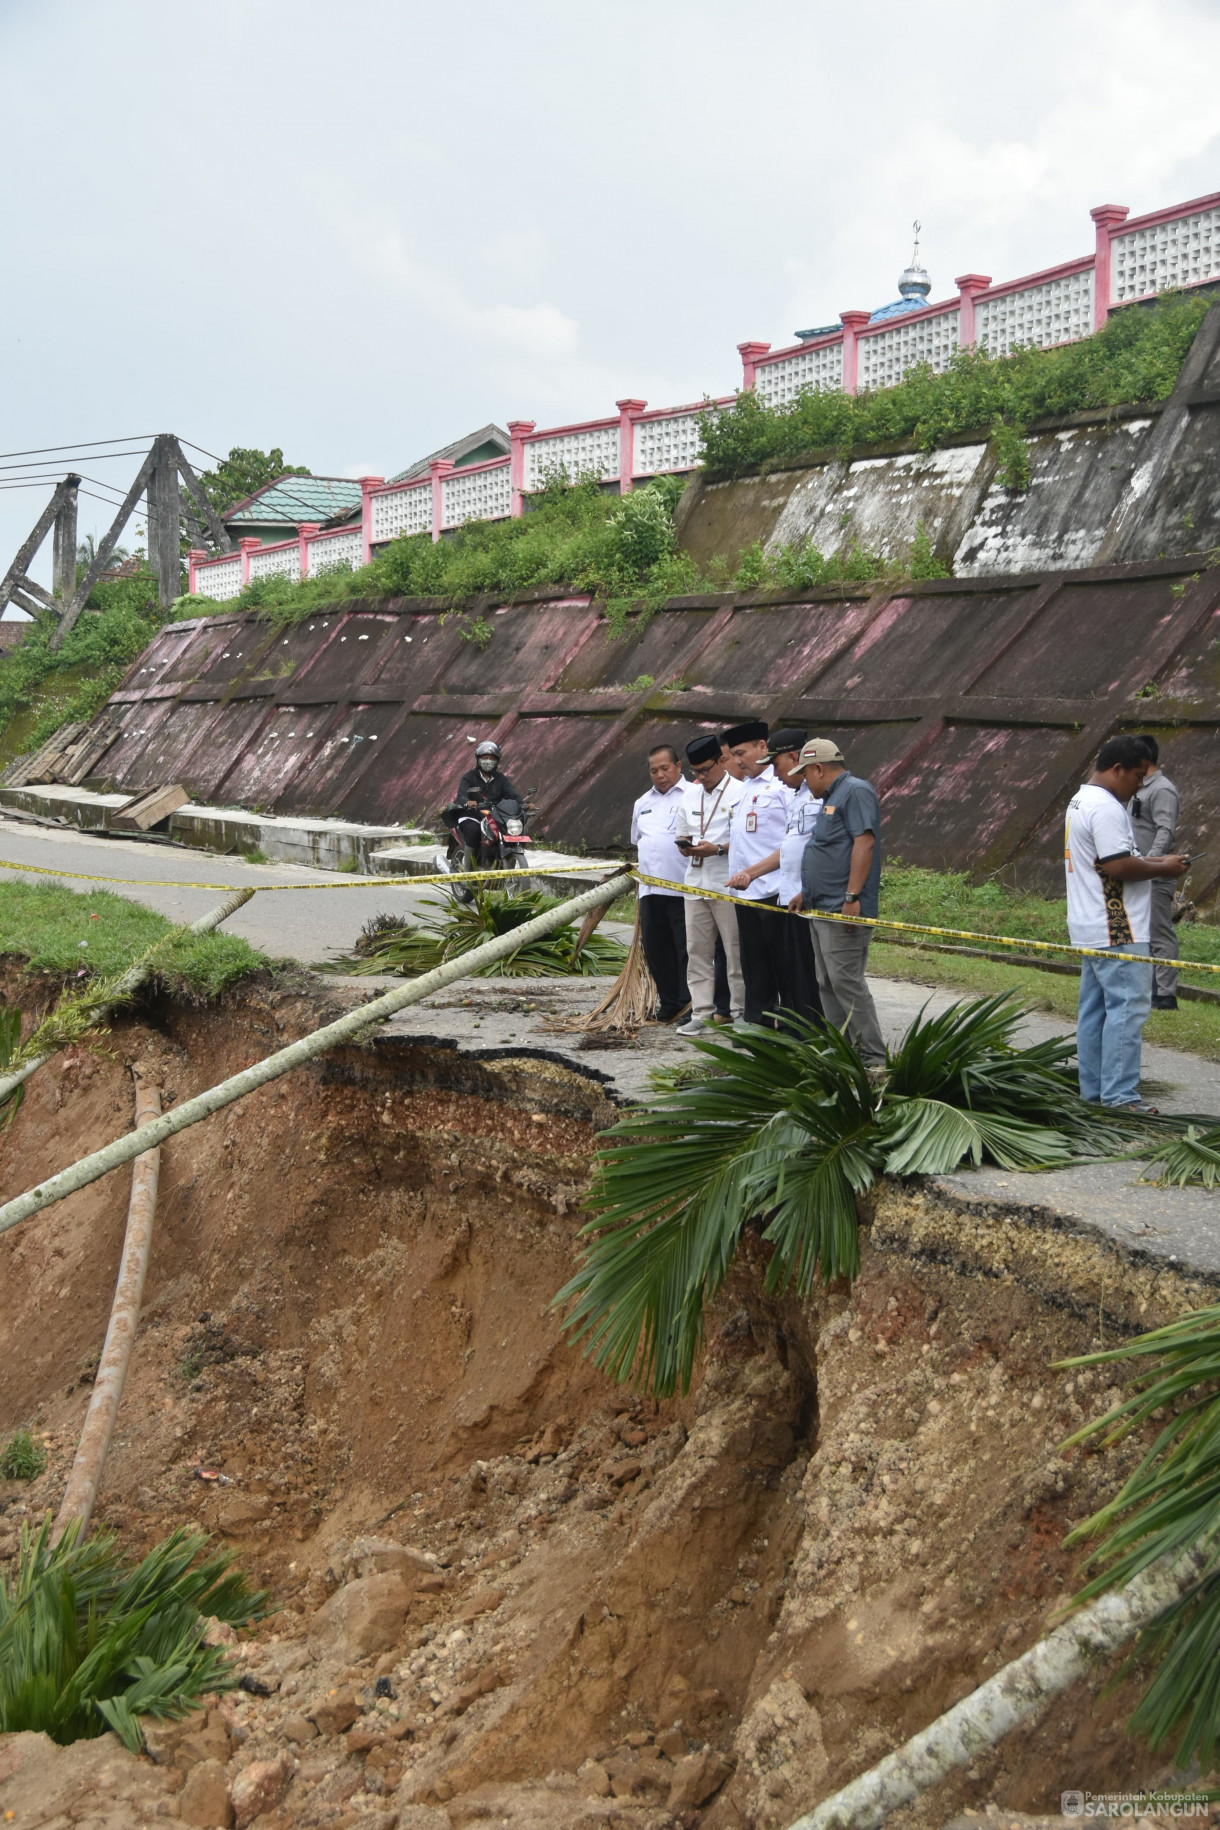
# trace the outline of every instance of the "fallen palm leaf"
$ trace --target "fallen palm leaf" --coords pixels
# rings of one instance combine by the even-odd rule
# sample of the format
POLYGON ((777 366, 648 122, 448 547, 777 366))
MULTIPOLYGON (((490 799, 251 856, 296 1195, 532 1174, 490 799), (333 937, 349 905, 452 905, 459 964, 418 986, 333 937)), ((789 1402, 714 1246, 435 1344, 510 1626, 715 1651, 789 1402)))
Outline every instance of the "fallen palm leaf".
POLYGON ((1050 1041, 1019 1049, 1012 1040, 1024 1012, 1007 995, 954 1005, 937 1017, 917 1019, 889 1060, 884 1088, 873 1087, 858 1055, 839 1031, 794 1022, 786 1029, 736 1031, 731 1046, 704 1039, 695 1046, 719 1072, 714 1078, 665 1090, 608 1131, 587 1205, 595 1211, 581 1268, 554 1301, 571 1305, 565 1325, 599 1367, 617 1381, 633 1377, 658 1395, 688 1388, 701 1339, 704 1309, 721 1285, 747 1224, 757 1224, 771 1246, 767 1288, 807 1292, 816 1276, 854 1278, 858 1269, 858 1200, 881 1174, 943 1173, 967 1162, 991 1161, 1010 1169, 1039 1169, 1085 1157, 1110 1157, 1149 1132, 1142 1120, 1102 1112, 1078 1097, 1070 1041, 1050 1041))
MULTIPOLYGON (((560 905, 561 899, 536 890, 508 891, 475 889, 469 904, 447 895, 415 924, 397 917, 378 917, 364 929, 353 953, 335 962, 336 969, 348 973, 391 973, 415 978, 525 924, 539 915, 560 905)), ((577 949, 578 936, 570 922, 552 934, 526 942, 518 951, 485 966, 474 976, 535 977, 602 976, 618 971, 627 955, 620 942, 592 933, 577 949)))

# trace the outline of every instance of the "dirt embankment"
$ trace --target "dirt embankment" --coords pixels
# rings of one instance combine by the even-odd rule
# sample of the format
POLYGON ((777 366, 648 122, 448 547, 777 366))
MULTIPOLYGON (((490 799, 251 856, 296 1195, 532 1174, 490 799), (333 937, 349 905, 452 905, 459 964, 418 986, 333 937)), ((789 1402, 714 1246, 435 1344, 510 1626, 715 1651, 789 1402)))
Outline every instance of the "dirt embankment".
MULTIPOLYGON (((470 1822, 775 1830, 932 1717, 1040 1635, 1073 1581, 1063 1531, 1113 1487, 1131 1456, 1060 1457, 1055 1445, 1108 1400, 1100 1380, 1050 1374, 1048 1362, 1091 1345, 1099 1311, 1073 1312, 1070 1290, 1005 1273, 986 1227, 908 1194, 887 1200, 855 1290, 771 1304, 750 1252, 718 1305, 690 1398, 659 1405, 610 1387, 561 1341, 549 1298, 569 1274, 602 1095, 570 1073, 531 1061, 492 1068, 436 1051, 383 1046, 348 1052, 262 1092, 166 1146, 146 1307, 98 1515, 137 1548, 187 1519, 223 1534, 274 1593, 278 1611, 237 1651, 246 1685, 188 1724, 149 1733, 155 1766, 102 1745, 57 1753, 31 1737, 0 1738, 0 1802, 31 1824, 88 1797, 99 1823, 144 1822, 154 1811, 189 1822, 446 1830, 470 1822)), ((117 1266, 129 1179, 120 1172, 0 1240, 6 1323, 0 1354, 0 1430, 31 1422, 52 1458, 38 1483, 0 1488, 0 1557, 13 1552, 18 1527, 57 1501, 79 1430, 117 1266)), ((14 1193, 131 1124, 130 1061, 181 1099, 317 1022, 324 994, 271 980, 211 1013, 166 1004, 114 1028, 110 1056, 70 1054, 39 1074, 3 1147, 3 1193, 14 1193)), ((1113 1789, 1156 1769, 1121 1729, 1130 1694, 1102 1696, 1099 1680, 941 1791, 908 1821, 942 1824, 958 1806, 1056 1809, 1061 1787, 1113 1789)), ((1114 1280, 1127 1326, 1158 1319, 1183 1292, 1130 1265, 1114 1280)))

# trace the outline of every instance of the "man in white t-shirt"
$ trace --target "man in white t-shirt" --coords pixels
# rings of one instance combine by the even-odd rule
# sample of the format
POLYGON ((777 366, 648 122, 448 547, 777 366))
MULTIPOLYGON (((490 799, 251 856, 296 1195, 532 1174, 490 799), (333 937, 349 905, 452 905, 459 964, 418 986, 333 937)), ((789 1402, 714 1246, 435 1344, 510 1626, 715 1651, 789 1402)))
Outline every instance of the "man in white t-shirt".
MULTIPOLYGON (((1189 866, 1188 856, 1177 854, 1144 858, 1139 852, 1126 807, 1142 781, 1148 755, 1139 737, 1113 737, 1101 747, 1092 776, 1070 801, 1065 822, 1065 860, 1069 937, 1074 945, 1148 957, 1152 879, 1181 877, 1189 866)), ((1139 1112, 1151 1112, 1139 1092, 1142 1029, 1151 1008, 1152 969, 1126 960, 1084 957, 1081 961, 1077 1038, 1080 1090, 1085 1100, 1139 1112)))
MULTIPOLYGON (((671 744, 655 745, 647 754, 652 787, 634 802, 630 840, 637 847, 639 871, 677 885, 683 883, 687 860, 676 844, 677 821, 685 786, 678 754, 671 744)), ((648 967, 658 991, 658 1016, 661 1022, 672 1022, 689 1003, 684 900, 680 888, 667 889, 641 882, 638 887, 638 910, 641 941, 648 967)))

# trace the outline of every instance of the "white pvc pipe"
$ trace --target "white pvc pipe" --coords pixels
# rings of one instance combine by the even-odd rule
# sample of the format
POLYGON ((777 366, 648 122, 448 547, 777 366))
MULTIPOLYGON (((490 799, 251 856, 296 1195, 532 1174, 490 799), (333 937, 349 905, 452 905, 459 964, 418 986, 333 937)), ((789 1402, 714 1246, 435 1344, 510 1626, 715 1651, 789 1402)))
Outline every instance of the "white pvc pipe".
MULTIPOLYGON (((158 1186, 160 1151, 155 1147, 135 1157, 126 1232, 108 1328, 78 1448, 50 1541, 54 1548, 73 1519, 80 1519, 79 1538, 87 1534, 122 1397, 139 1319, 152 1238, 158 1186)), ((136 1081, 135 1124, 138 1132, 161 1113, 160 1088, 136 1081)))

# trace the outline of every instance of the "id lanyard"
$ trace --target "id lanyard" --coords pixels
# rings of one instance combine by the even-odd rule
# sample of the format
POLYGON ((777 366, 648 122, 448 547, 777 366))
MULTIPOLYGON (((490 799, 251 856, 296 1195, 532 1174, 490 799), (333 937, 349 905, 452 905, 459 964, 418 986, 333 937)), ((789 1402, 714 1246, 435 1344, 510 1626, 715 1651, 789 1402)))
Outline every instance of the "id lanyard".
MULTIPOLYGON (((707 822, 715 816, 729 778, 726 776, 717 792, 709 812, 706 807, 706 792, 702 795, 699 818, 700 842, 706 842, 707 822)), ((690 865, 699 870, 703 867, 704 859, 700 857, 688 859, 690 865)))

